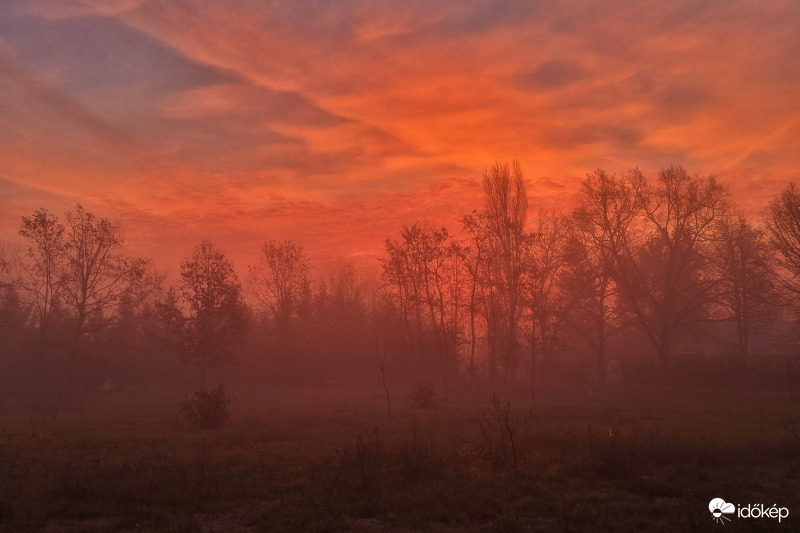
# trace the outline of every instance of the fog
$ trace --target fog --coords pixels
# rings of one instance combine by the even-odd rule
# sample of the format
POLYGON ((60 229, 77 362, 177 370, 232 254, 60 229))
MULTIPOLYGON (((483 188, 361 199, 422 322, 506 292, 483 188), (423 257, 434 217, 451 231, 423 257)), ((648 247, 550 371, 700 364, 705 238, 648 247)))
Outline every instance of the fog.
POLYGON ((139 530, 237 530, 532 529, 607 528, 633 531, 644 523, 668 530, 705 530, 711 518, 745 530, 745 516, 704 508, 721 496, 739 508, 760 503, 795 512, 798 491, 800 323, 797 319, 800 266, 800 193, 789 183, 757 217, 741 213, 725 184, 673 165, 650 177, 635 169, 618 174, 595 169, 574 192, 573 211, 545 211, 529 204, 523 170, 518 162, 498 162, 486 170, 475 209, 448 228, 411 220, 386 237, 384 255, 374 267, 355 266, 342 259, 313 264, 302 244, 267 234, 251 265, 233 265, 222 244, 199 236, 193 252, 167 273, 127 250, 122 225, 80 205, 63 214, 41 209, 20 220, 19 241, 3 243, 0 286, 0 408, 0 467, 3 473, 0 524, 14 530, 139 530), (643 518, 656 500, 675 507, 661 520, 643 518), (605 516, 592 511, 591 499, 604 501, 605 516))

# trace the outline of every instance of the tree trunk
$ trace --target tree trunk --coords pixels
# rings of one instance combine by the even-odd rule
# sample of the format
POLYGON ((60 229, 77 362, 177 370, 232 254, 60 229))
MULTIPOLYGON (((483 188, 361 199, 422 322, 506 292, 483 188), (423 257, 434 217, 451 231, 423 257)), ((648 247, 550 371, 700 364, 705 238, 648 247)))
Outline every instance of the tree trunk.
POLYGON ((530 364, 530 378, 531 406, 533 407, 535 404, 536 376, 535 366, 536 360, 537 343, 536 340, 536 318, 534 313, 532 320, 531 327, 531 348, 530 355, 531 359, 530 364))
POLYGON ((605 309, 602 296, 599 305, 600 315, 598 318, 597 358, 598 366, 598 383, 600 390, 605 390, 606 374, 606 355, 605 314, 605 309))
POLYGON ((200 391, 205 392, 206 376, 207 356, 204 348, 201 353, 200 370, 200 391))
POLYGON ((474 365, 476 346, 476 329, 475 320, 476 316, 475 309, 475 295, 473 290, 470 307, 470 341, 471 345, 470 354, 470 389, 474 391, 475 381, 474 365))

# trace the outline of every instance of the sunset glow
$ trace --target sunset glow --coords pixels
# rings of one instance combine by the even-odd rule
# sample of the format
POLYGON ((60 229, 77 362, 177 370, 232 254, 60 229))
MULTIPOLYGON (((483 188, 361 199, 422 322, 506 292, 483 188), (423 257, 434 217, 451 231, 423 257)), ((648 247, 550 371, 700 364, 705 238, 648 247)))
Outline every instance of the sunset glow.
POLYGON ((597 167, 616 173, 637 165, 647 174, 674 163, 699 174, 715 173, 741 207, 756 212, 787 183, 800 178, 800 4, 791 1, 557 2, 219 2, 208 0, 8 0, 0 12, 0 238, 13 239, 23 217, 42 207, 59 214, 80 202, 91 212, 122 221, 131 250, 173 270, 202 238, 211 238, 241 266, 255 262, 261 243, 268 239, 293 239, 317 258, 341 256, 359 261, 380 256, 384 238, 425 216, 456 231, 460 217, 481 206, 480 178, 493 161, 518 159, 525 171, 531 207, 568 207, 579 180, 597 167))

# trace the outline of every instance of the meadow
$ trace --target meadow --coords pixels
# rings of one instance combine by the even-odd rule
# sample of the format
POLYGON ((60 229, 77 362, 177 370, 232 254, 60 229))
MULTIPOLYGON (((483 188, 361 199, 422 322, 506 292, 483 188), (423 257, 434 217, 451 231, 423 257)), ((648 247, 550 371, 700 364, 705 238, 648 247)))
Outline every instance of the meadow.
POLYGON ((589 396, 560 392, 539 394, 534 405, 525 393, 451 393, 426 408, 415 407, 403 390, 391 391, 391 422, 382 388, 348 383, 293 389, 252 385, 233 388, 232 417, 224 427, 213 430, 193 430, 180 418, 181 390, 134 390, 97 392, 82 412, 69 411, 39 420, 36 437, 31 436, 29 412, 7 407, 0 416, 0 529, 4 531, 90 532, 131 531, 201 532, 274 531, 800 531, 800 394, 790 391, 633 388, 589 396), (788 508, 790 515, 782 520, 733 517, 727 524, 715 523, 707 505, 716 496, 738 505, 759 504, 788 508))

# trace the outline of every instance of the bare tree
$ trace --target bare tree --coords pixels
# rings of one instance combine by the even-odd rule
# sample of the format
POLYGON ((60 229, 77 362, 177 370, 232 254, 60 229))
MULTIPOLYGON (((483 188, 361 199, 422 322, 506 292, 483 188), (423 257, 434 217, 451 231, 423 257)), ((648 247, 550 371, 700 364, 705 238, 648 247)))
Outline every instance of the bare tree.
POLYGON ((759 325, 775 317, 777 313, 779 297, 774 282, 774 273, 770 256, 770 249, 763 231, 751 225, 742 214, 720 221, 718 235, 715 245, 715 256, 721 281, 717 294, 716 302, 721 309, 723 316, 736 322, 740 362, 745 363, 749 348, 750 332, 759 325))
POLYGON ((200 390, 205 391, 207 369, 232 362, 235 348, 243 343, 247 330, 247 312, 242 296, 242 288, 231 262, 222 251, 215 248, 210 240, 206 239, 196 246, 192 254, 183 261, 180 271, 181 281, 177 291, 173 291, 171 298, 160 307, 173 336, 170 341, 170 347, 179 354, 184 362, 196 365, 200 370, 200 390))
POLYGON ((385 279, 390 283, 409 333, 415 333, 420 342, 420 352, 425 352, 424 340, 428 331, 434 339, 442 384, 446 390, 449 386, 449 380, 455 369, 460 321, 461 294, 464 280, 456 250, 445 228, 437 229, 426 221, 403 229, 400 241, 386 239, 388 259, 383 262, 385 279))
POLYGON ((309 278, 310 262, 301 247, 288 240, 281 242, 269 241, 264 244, 258 264, 249 267, 248 288, 264 308, 274 324, 279 347, 287 356, 292 348, 292 335, 300 307, 304 299, 310 295, 310 282, 309 278))
POLYGON ((30 217, 22 217, 22 227, 18 232, 28 243, 26 254, 29 261, 25 266, 25 275, 21 281, 21 286, 37 313, 37 328, 38 346, 37 350, 40 354, 43 349, 51 317, 62 287, 60 283, 64 261, 64 227, 55 215, 50 214, 43 208, 37 211, 30 217))
POLYGON ((334 374, 345 370, 357 361, 363 361, 364 356, 370 353, 375 332, 370 326, 366 299, 367 295, 367 287, 361 276, 353 264, 339 260, 325 265, 319 269, 321 274, 317 279, 311 323, 306 326, 308 341, 315 343, 314 352, 328 354, 339 362, 338 366, 326 365, 324 369, 328 374, 334 374))
POLYGON ((529 243, 526 249, 523 278, 521 287, 528 310, 530 327, 527 334, 529 341, 531 358, 530 365, 531 394, 534 395, 535 381, 536 357, 541 354, 547 362, 553 365, 552 357, 564 317, 564 313, 567 303, 564 296, 562 281, 565 264, 565 248, 568 236, 568 222, 556 212, 547 213, 539 212, 536 229, 529 237, 529 243))
MULTIPOLYGON (((488 282, 484 277, 485 270, 484 266, 488 261, 488 246, 486 225, 483 220, 484 214, 474 212, 462 218, 462 229, 467 236, 465 240, 455 249, 461 259, 469 277, 468 282, 469 343, 470 347, 469 366, 469 378, 470 388, 474 387, 476 374, 475 365, 477 342, 477 323, 480 309, 481 297, 488 282)), ((490 356, 490 361, 493 366, 495 362, 494 352, 490 356)))
POLYGON ((31 419, 32 435, 36 437, 38 410, 39 412, 41 380, 44 373, 43 362, 50 323, 62 289, 61 280, 64 264, 64 227, 55 215, 50 214, 42 207, 30 217, 22 217, 22 227, 18 233, 29 243, 26 252, 28 260, 24 265, 25 275, 21 277, 19 284, 26 299, 36 312, 36 347, 32 363, 34 376, 32 385, 31 419))
POLYGON ((403 336, 403 345, 410 360, 412 360, 416 367, 420 366, 425 349, 425 337, 423 325, 422 304, 423 299, 419 271, 419 265, 403 242, 387 238, 385 242, 387 257, 381 260, 382 270, 382 279, 384 283, 383 292, 401 324, 401 329, 403 336))
POLYGON ((24 262, 25 249, 21 242, 13 240, 0 240, 0 285, 5 286, 9 286, 17 284, 22 277, 26 269, 24 262))
POLYGON ((498 162, 485 172, 483 180, 485 220, 492 249, 492 255, 496 260, 496 276, 493 280, 499 294, 505 320, 505 359, 504 382, 507 378, 510 366, 514 364, 518 347, 518 327, 520 303, 520 284, 523 273, 523 265, 527 239, 525 228, 528 204, 522 169, 518 161, 513 161, 511 166, 498 162))
POLYGON ((347 334, 347 329, 354 324, 366 321, 365 289, 355 267, 350 263, 341 260, 329 264, 325 270, 325 275, 320 277, 315 297, 317 313, 328 322, 332 329, 340 330, 347 334))
POLYGON ((600 386, 604 386, 605 376, 607 345, 610 338, 622 330, 623 314, 618 300, 620 296, 618 283, 615 279, 615 259, 624 236, 635 217, 634 199, 625 194, 625 188, 621 180, 599 169, 587 175, 579 190, 576 207, 571 216, 570 240, 567 247, 567 268, 562 282, 569 301, 566 318, 571 328, 583 338, 594 352, 600 386))
MULTIPOLYGON (((795 302, 800 301, 800 192, 795 183, 789 183, 783 191, 773 197, 762 216, 769 244, 776 252, 775 257, 780 275, 779 280, 781 284, 795 302)), ((795 303, 795 308, 799 307, 795 303)))
POLYGON ((114 314, 123 298, 139 292, 145 286, 141 283, 148 271, 148 262, 143 259, 130 256, 125 252, 125 243, 120 224, 91 214, 78 204, 74 212, 66 212, 59 282, 66 312, 74 324, 72 341, 70 347, 70 382, 74 383, 77 371, 84 357, 83 342, 89 327, 100 327, 109 316, 114 314))
MULTIPOLYGON (((617 281, 624 290, 627 302, 641 327, 656 349, 660 366, 664 370, 670 365, 673 338, 678 329, 701 318, 704 310, 709 304, 719 281, 711 264, 710 242, 715 236, 716 224, 729 208, 728 192, 713 176, 703 177, 690 175, 681 166, 661 170, 655 183, 650 183, 638 169, 631 170, 618 191, 621 197, 614 200, 618 206, 633 206, 637 217, 628 224, 609 228, 615 256, 617 281)), ((624 209, 614 209, 625 218, 629 216, 624 209)))

